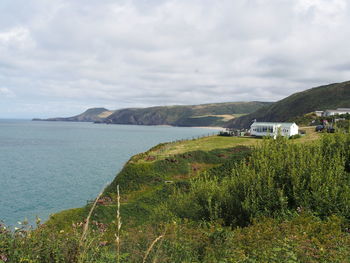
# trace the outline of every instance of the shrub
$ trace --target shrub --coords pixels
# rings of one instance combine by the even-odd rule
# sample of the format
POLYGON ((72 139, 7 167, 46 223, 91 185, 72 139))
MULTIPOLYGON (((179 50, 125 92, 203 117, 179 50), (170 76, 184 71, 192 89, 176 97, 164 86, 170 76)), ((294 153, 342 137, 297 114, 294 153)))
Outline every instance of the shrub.
POLYGON ((350 209, 349 205, 350 187, 349 165, 350 153, 350 134, 338 134, 332 135, 326 134, 321 141, 313 145, 293 144, 282 138, 275 140, 266 140, 252 152, 251 157, 237 165, 229 172, 221 175, 217 173, 214 177, 204 176, 192 182, 191 190, 187 193, 177 195, 171 198, 172 202, 169 205, 169 209, 180 217, 188 217, 194 220, 207 220, 213 218, 213 211, 215 211, 215 217, 223 219, 226 225, 238 225, 243 226, 249 224, 254 217, 263 215, 276 217, 288 215, 299 207, 308 208, 319 216, 324 217, 334 214, 350 219, 350 209), (186 211, 191 211, 189 215, 186 211))
POLYGON ((288 138, 290 139, 297 139, 302 137, 301 134, 295 134, 297 135, 293 135, 288 138))

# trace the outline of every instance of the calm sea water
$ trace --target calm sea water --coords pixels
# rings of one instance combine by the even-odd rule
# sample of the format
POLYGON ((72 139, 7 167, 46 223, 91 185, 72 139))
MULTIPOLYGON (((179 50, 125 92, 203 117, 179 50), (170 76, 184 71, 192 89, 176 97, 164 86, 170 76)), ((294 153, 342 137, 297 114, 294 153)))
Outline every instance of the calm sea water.
POLYGON ((186 128, 151 126, 108 125, 98 125, 91 123, 52 122, 37 122, 13 120, 0 120, 0 219, 12 227, 16 222, 26 218, 32 223, 36 215, 45 220, 50 214, 64 209, 83 206, 87 200, 93 199, 107 183, 112 181, 117 173, 131 156, 137 153, 142 152, 159 143, 213 133, 213 130, 198 128, 186 128))

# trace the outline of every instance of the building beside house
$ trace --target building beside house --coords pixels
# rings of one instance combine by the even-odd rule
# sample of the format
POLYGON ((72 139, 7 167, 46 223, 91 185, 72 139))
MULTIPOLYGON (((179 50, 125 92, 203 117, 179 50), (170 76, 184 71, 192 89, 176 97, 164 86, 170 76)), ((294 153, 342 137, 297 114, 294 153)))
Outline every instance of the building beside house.
POLYGON ((288 137, 299 134, 299 128, 297 124, 295 123, 273 122, 258 122, 256 121, 251 125, 250 130, 250 134, 253 136, 261 137, 268 136, 277 137, 275 136, 280 135, 288 137))
POLYGON ((350 108, 338 108, 335 110, 327 110, 323 112, 323 116, 325 116, 325 117, 337 115, 350 114, 350 108))
POLYGON ((315 111, 316 116, 319 117, 323 116, 324 112, 325 111, 315 111))

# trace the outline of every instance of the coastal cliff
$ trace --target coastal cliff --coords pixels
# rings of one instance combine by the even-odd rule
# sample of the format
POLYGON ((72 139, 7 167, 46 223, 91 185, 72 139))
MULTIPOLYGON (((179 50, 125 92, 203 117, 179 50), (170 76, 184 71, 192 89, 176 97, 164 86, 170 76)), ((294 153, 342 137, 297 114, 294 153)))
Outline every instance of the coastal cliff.
POLYGON ((165 125, 190 127, 199 126, 222 126, 230 120, 245 114, 248 114, 255 111, 260 108, 272 104, 268 102, 229 102, 227 103, 219 103, 196 105, 159 106, 158 107, 140 108, 129 108, 111 111, 104 108, 93 108, 88 110, 81 114, 72 117, 62 118, 63 117, 44 119, 32 119, 36 121, 83 121, 99 123, 114 124, 145 125, 165 125))

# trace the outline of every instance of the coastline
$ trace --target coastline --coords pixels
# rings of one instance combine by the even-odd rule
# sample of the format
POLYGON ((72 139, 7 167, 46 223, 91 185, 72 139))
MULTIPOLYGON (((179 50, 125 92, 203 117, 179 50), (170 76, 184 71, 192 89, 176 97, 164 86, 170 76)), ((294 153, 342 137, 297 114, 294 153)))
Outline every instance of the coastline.
POLYGON ((55 122, 88 122, 96 124, 118 125, 125 125, 144 126, 151 126, 168 127, 172 127, 191 128, 199 128, 215 130, 222 130, 226 129, 224 127, 216 126, 181 126, 165 124, 161 124, 157 125, 158 124, 150 125, 136 124, 132 124, 108 123, 98 123, 91 121, 80 121, 76 120, 72 121, 66 120, 58 120, 40 119, 34 118, 30 120, 32 121, 55 122))
MULTIPOLYGON (((187 126, 190 128, 202 128, 216 130, 222 130, 226 129, 224 127, 214 126, 187 126)), ((181 127, 183 126, 178 126, 181 127)))
POLYGON ((217 132, 207 129, 188 129, 169 126, 159 127, 155 126, 129 125, 97 126, 90 122, 43 122, 39 125, 29 120, 22 121, 16 120, 7 121, 0 121, 3 142, 4 146, 25 145, 27 151, 38 157, 32 159, 29 154, 14 166, 11 158, 22 155, 19 147, 10 147, 0 154, 2 169, 0 179, 2 179, 2 195, 4 200, 0 205, 1 216, 0 220, 4 220, 8 225, 14 225, 25 218, 34 224, 36 215, 46 221, 50 214, 71 208, 81 207, 96 194, 105 183, 113 180, 115 176, 132 156, 143 152, 161 143, 190 139, 208 135, 217 132), (30 180, 35 185, 40 185, 40 191, 30 192, 25 182, 30 180), (34 204, 30 211, 26 210, 22 196, 31 196, 30 205, 34 204), (72 178, 79 182, 79 186, 70 186, 66 184, 67 178, 72 178), (50 177, 59 178, 55 182, 55 191, 50 191, 50 177), (45 151, 40 151, 42 146, 50 152, 50 157, 46 158, 45 151), (14 195, 14 185, 24 195, 14 195), (6 179, 13 173, 18 176, 12 181, 6 179), (81 148, 81 152, 76 150, 81 148))

